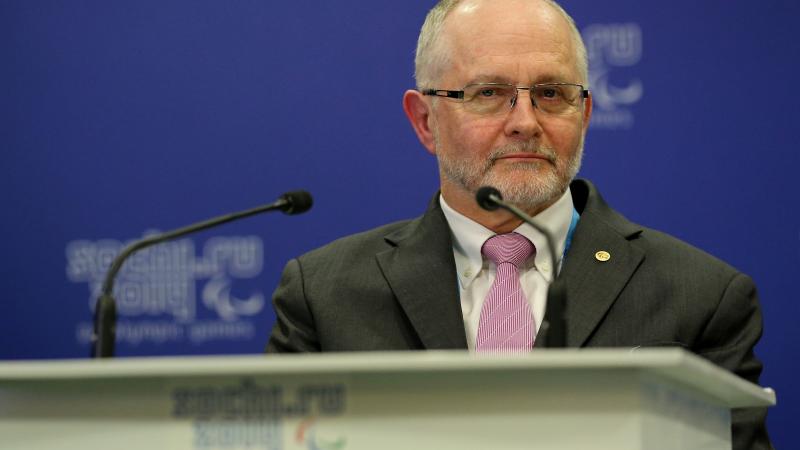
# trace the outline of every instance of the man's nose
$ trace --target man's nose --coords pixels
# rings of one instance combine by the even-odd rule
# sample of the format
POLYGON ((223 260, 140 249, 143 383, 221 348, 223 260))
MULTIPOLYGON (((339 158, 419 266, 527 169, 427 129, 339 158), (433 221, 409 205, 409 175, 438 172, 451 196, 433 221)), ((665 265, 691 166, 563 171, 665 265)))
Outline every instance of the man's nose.
POLYGON ((527 89, 518 89, 515 99, 512 103, 510 112, 506 122, 505 131, 507 135, 517 137, 523 139, 528 139, 539 136, 542 132, 537 109, 534 105, 531 91, 527 89))

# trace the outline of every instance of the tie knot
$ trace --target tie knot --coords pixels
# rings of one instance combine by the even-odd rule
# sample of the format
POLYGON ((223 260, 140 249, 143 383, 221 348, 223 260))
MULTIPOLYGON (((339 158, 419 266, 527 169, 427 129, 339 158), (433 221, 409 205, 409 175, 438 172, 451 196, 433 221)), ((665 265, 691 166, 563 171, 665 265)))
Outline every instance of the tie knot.
POLYGON ((488 239, 483 245, 481 250, 482 254, 497 265, 504 263, 510 263, 519 268, 535 251, 535 247, 527 238, 517 233, 514 232, 505 234, 496 235, 488 239))

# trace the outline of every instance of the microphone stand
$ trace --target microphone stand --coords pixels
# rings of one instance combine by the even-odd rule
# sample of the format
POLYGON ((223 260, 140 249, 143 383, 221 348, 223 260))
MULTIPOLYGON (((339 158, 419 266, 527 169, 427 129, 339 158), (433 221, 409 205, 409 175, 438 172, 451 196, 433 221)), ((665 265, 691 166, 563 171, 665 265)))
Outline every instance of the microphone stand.
POLYGON ((300 214, 310 209, 312 202, 311 195, 304 191, 286 193, 273 203, 234 213, 221 216, 150 237, 134 242, 126 247, 113 261, 106 275, 102 288, 101 295, 96 304, 95 311, 91 354, 91 358, 108 358, 114 355, 117 316, 116 303, 113 294, 114 280, 126 259, 135 252, 144 248, 233 221, 261 213, 274 210, 280 210, 287 214, 300 214))

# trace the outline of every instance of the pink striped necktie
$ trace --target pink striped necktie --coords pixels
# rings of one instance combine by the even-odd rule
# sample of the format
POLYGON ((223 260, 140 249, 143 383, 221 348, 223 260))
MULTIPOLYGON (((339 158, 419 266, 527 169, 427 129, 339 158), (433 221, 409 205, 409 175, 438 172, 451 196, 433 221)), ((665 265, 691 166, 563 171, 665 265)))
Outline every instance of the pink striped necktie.
POLYGON ((476 344, 476 351, 483 352, 487 351, 526 352, 532 349, 535 333, 535 326, 530 306, 521 288, 519 268, 536 250, 532 243, 522 235, 512 232, 491 237, 482 246, 482 254, 496 265, 496 277, 484 301, 480 316, 476 344))

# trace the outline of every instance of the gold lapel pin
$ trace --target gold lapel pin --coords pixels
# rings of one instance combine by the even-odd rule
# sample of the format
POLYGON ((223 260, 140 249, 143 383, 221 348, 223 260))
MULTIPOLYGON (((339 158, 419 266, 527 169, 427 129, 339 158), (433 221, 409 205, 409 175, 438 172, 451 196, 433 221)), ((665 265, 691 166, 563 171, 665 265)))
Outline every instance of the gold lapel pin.
POLYGON ((595 257, 597 261, 604 262, 610 261, 611 257, 610 253, 604 251, 599 251, 595 253, 595 257))

